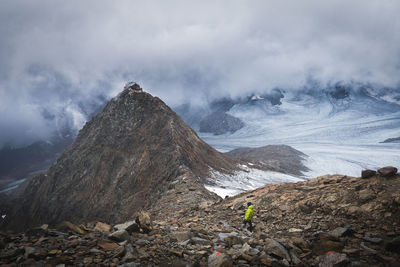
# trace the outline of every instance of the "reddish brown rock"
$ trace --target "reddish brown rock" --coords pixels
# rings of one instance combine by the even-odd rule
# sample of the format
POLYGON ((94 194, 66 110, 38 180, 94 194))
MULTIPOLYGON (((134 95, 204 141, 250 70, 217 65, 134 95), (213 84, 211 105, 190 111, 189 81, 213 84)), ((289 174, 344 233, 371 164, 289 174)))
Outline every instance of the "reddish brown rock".
POLYGON ((381 176, 386 177, 390 177, 396 175, 398 170, 397 168, 390 166, 386 166, 388 167, 385 167, 378 169, 378 172, 381 176))

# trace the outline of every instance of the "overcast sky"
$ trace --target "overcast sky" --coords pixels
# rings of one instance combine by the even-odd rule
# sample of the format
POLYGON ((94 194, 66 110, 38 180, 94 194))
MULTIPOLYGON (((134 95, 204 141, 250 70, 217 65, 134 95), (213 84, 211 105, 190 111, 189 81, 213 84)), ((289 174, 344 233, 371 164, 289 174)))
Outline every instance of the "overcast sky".
POLYGON ((17 144, 48 136, 56 125, 61 125, 67 121, 79 129, 86 119, 86 114, 99 103, 116 95, 127 81, 133 80, 139 82, 145 90, 160 97, 171 105, 187 102, 200 104, 220 96, 240 96, 250 92, 266 91, 278 87, 288 90, 300 88, 311 78, 322 84, 353 81, 372 84, 378 87, 399 87, 400 73, 400 1, 369 0, 348 1, 243 1, 83 1, 39 0, 33 1, 1 0, 0 8, 0 147, 6 142, 17 144))

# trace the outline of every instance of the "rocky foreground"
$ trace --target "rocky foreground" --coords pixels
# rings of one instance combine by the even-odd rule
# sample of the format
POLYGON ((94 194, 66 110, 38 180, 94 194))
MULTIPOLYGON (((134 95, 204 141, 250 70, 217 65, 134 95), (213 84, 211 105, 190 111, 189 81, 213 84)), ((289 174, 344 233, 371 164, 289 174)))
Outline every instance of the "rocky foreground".
POLYGON ((394 174, 393 170, 379 173, 372 171, 363 172, 363 178, 359 178, 336 175, 319 177, 308 181, 293 183, 271 184, 255 190, 208 205, 204 203, 194 208, 181 209, 178 213, 170 214, 167 210, 155 216, 152 222, 148 214, 143 212, 132 217, 132 221, 122 224, 111 226, 102 222, 91 222, 77 226, 69 222, 64 222, 55 227, 46 225, 20 233, 4 232, 0 234, 0 266, 158 266, 162 265, 183 266, 359 266, 400 266, 400 175, 394 174), (253 232, 243 229, 241 225, 246 204, 250 200, 255 207, 256 211, 253 221, 255 225, 253 232))

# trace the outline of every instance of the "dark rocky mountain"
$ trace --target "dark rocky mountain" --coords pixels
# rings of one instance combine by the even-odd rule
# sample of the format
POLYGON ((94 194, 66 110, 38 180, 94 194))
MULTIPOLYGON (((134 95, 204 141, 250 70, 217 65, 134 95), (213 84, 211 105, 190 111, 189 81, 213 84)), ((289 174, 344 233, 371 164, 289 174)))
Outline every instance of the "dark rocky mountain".
MULTIPOLYGON (((340 175, 328 175, 302 182, 272 184, 201 207, 185 207, 161 220, 153 221, 144 213, 140 213, 134 221, 116 225, 109 225, 102 222, 87 222, 78 226, 66 221, 54 228, 44 225, 19 234, 0 233, 0 265, 11 266, 38 266, 64 264, 70 266, 214 266, 314 266, 328 267, 339 266, 347 267, 356 266, 400 266, 400 175, 390 171, 390 175, 383 176, 375 171, 370 170, 362 173, 369 178, 359 178, 340 175), (255 214, 253 218, 254 230, 250 232, 242 226, 246 205, 249 201, 253 203, 255 214)), ((384 170, 394 170, 389 167, 384 170)))
POLYGON ((382 142, 380 143, 400 143, 400 137, 396 137, 398 138, 389 138, 385 140, 382 142))
POLYGON ((43 223, 55 224, 63 220, 70 220, 76 222, 99 220, 111 223, 129 219, 135 212, 145 208, 169 214, 184 206, 196 206, 207 200, 215 201, 218 197, 204 188, 202 179, 208 174, 210 168, 223 172, 232 172, 235 168, 235 162, 217 151, 201 140, 193 130, 189 127, 160 99, 142 91, 138 85, 131 84, 107 104, 104 109, 89 121, 79 133, 74 143, 70 145, 53 166, 45 173, 36 176, 23 183, 16 191, 13 202, 14 212, 8 215, 3 223, 10 228, 22 229, 43 223), (168 201, 181 199, 181 205, 168 205, 168 201))
POLYGON ((257 104, 263 104, 275 106, 278 106, 282 104, 281 100, 284 98, 284 92, 279 89, 275 88, 268 93, 264 93, 260 95, 252 95, 246 98, 240 100, 241 105, 242 104, 248 104, 252 105, 257 104))
POLYGON ((202 119, 200 122, 200 127, 199 131, 205 133, 212 133, 218 135, 224 134, 229 132, 233 133, 242 128, 243 128, 244 124, 240 119, 226 113, 222 111, 216 111, 202 119))
POLYGON ((174 109, 184 120, 187 124, 203 133, 212 133, 216 135, 224 134, 229 132, 232 133, 242 128, 244 124, 240 119, 226 113, 228 111, 236 104, 232 99, 223 98, 214 101, 210 104, 208 108, 193 107, 187 104, 180 105, 174 109))
POLYGON ((252 163, 252 167, 257 168, 264 170, 269 170, 288 174, 297 175, 303 175, 303 173, 309 170, 303 163, 304 159, 307 158, 307 155, 289 146, 285 145, 270 145, 262 147, 254 148, 250 148, 246 147, 235 149, 224 154, 229 157, 243 160, 252 163))

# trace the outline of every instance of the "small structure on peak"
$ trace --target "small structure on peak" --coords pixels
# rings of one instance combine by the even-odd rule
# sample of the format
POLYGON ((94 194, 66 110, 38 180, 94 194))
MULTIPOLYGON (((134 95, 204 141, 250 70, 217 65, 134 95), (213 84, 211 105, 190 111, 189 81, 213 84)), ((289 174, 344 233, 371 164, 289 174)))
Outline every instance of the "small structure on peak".
POLYGON ((135 92, 141 92, 144 90, 135 82, 129 82, 124 86, 124 90, 128 90, 127 89, 131 90, 135 92))

